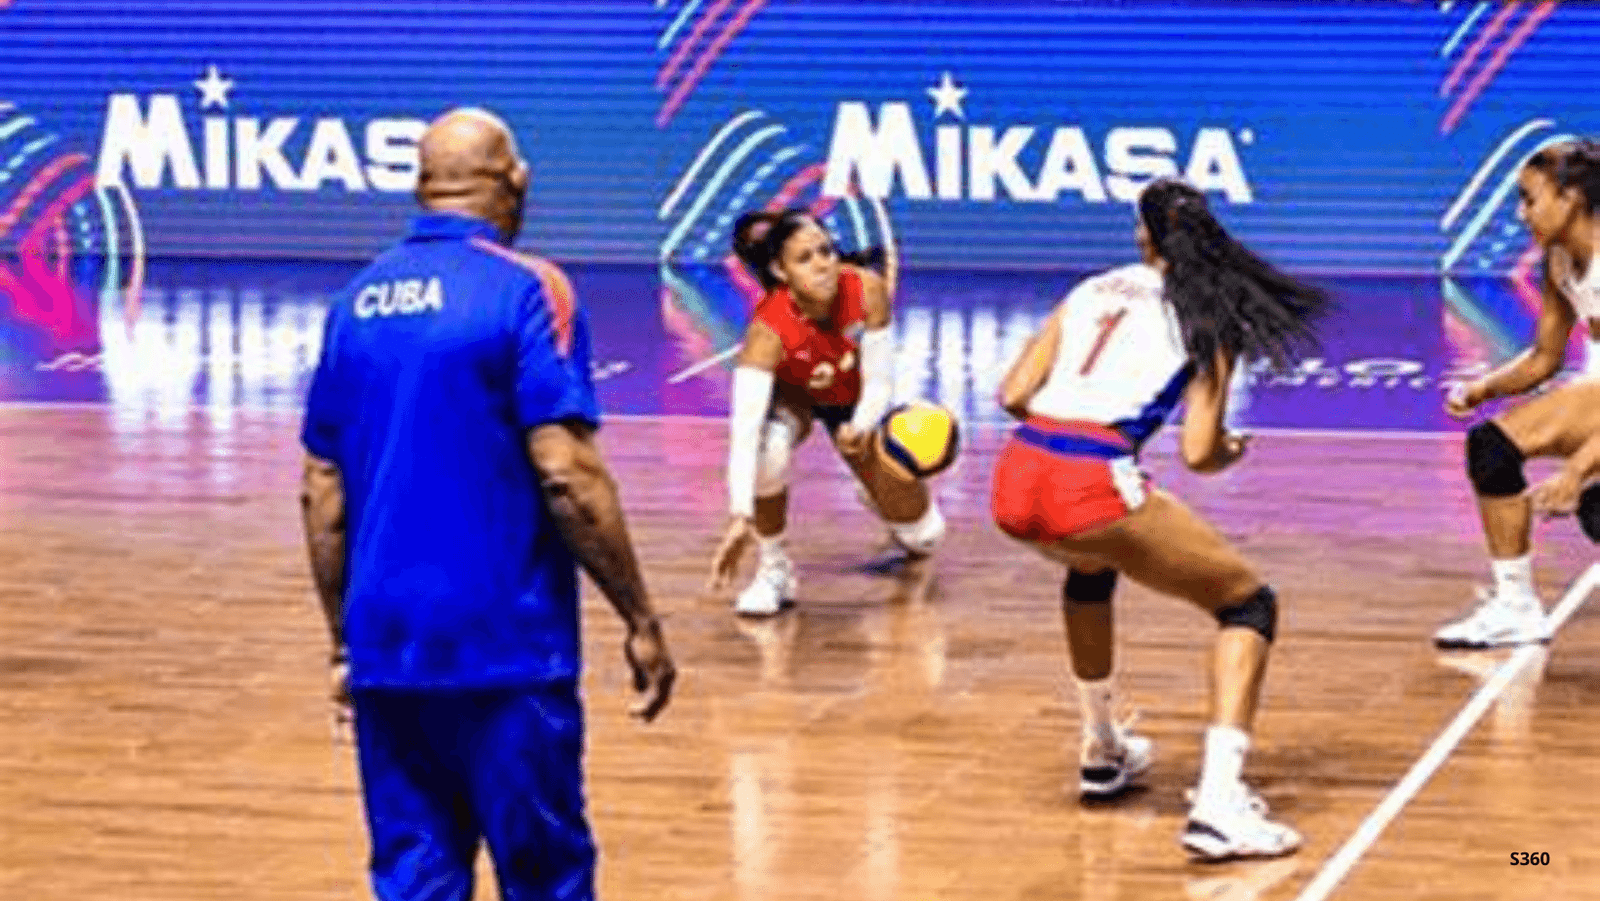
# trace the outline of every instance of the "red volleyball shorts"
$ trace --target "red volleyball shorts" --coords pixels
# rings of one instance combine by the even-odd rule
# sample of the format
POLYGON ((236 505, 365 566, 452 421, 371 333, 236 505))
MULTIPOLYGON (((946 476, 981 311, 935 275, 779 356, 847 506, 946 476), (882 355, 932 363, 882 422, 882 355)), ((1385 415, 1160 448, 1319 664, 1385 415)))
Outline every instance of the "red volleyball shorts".
POLYGON ((1103 425, 1032 417, 1018 428, 999 456, 995 469, 991 500, 992 516, 1000 529, 1015 538, 1033 542, 1053 542, 1107 526, 1125 517, 1145 501, 1148 479, 1138 468, 1132 444, 1122 434, 1103 425))

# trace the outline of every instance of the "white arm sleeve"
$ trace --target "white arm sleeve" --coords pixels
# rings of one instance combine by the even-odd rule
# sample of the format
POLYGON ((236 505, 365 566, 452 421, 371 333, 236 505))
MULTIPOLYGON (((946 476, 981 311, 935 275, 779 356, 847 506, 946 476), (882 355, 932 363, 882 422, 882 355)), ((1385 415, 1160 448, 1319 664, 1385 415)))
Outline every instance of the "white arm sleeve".
POLYGON ((750 517, 754 515, 755 487, 759 447, 763 422, 771 402, 774 380, 773 372, 740 365, 734 371, 727 471, 730 513, 735 516, 750 517))
POLYGON ((849 424, 858 432, 865 432, 875 427, 888 408, 892 397, 894 379, 893 364, 893 341, 888 327, 865 330, 859 343, 862 384, 861 395, 849 424))

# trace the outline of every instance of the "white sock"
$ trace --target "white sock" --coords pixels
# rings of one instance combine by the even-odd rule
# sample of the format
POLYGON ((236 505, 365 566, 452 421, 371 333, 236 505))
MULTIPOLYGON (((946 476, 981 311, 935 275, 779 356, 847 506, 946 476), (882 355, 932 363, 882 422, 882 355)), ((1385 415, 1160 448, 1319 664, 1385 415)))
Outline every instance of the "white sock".
POLYGON ((785 540, 785 532, 780 532, 771 536, 757 534, 758 558, 760 565, 765 565, 786 562, 788 557, 784 546, 785 540))
POLYGON ((930 496, 928 506, 922 517, 912 523, 887 523, 901 545, 918 553, 931 554, 946 534, 946 522, 935 499, 930 496))
POLYGON ((1531 553, 1516 558, 1491 560, 1491 568, 1494 579, 1494 592, 1496 597, 1501 599, 1524 602, 1536 598, 1531 569, 1531 553))
POLYGON ((1203 767, 1195 807, 1211 806, 1225 800, 1241 784, 1244 760, 1251 743, 1250 735, 1237 727, 1214 724, 1205 733, 1203 767))
POLYGON ((1085 739, 1095 741, 1102 746, 1115 746, 1118 740, 1113 713, 1115 689, 1113 676, 1095 680, 1075 679, 1079 695, 1082 729, 1085 739))

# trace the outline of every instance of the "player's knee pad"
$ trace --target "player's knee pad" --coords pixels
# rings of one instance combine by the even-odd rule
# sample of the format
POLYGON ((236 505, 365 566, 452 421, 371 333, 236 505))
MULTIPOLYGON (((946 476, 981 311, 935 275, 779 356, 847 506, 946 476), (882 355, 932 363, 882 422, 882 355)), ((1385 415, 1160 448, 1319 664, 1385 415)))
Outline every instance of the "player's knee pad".
POLYGON ((783 493, 788 487, 790 469, 797 430, 787 417, 775 416, 766 421, 763 426, 757 461, 756 486, 756 497, 761 498, 770 497, 783 493))
POLYGON ((1085 573, 1075 569, 1070 569, 1063 588, 1064 599, 1069 602, 1081 605, 1102 605, 1111 601, 1117 583, 1118 575, 1116 570, 1108 568, 1096 573, 1085 573))
POLYGON ((1509 497, 1521 494, 1528 486, 1523 473, 1525 456, 1494 421, 1485 421, 1468 431, 1466 441, 1468 474, 1476 492, 1485 497, 1509 497))
POLYGON ((1600 483, 1586 488, 1580 493, 1576 514, 1580 527, 1586 536, 1596 543, 1600 545, 1600 483))
POLYGON ((892 523, 888 524, 896 542, 909 551, 924 555, 931 554, 942 540, 946 532, 946 522, 935 500, 930 498, 927 510, 920 519, 909 523, 892 523))
POLYGON ((1217 610, 1215 615, 1218 622, 1222 627, 1245 627, 1257 631, 1269 643, 1274 640, 1277 622, 1277 603, 1275 593, 1270 586, 1264 585, 1246 599, 1238 604, 1217 610))

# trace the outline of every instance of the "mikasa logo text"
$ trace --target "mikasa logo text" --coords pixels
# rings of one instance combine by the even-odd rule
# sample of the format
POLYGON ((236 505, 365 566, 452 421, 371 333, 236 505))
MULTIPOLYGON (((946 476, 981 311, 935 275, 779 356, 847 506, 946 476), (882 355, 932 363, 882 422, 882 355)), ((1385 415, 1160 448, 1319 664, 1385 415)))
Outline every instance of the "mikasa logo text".
POLYGON ((130 92, 108 96, 96 177, 100 185, 122 184, 144 189, 260 191, 268 187, 287 191, 314 191, 328 186, 350 191, 410 192, 416 186, 417 142, 427 123, 417 118, 376 118, 355 125, 354 133, 360 135, 359 149, 350 124, 341 118, 263 117, 231 114, 229 94, 235 85, 212 65, 194 85, 201 92, 199 122, 184 117, 179 94, 152 94, 142 98, 130 92), (304 147, 296 155, 289 148, 304 147))
MULTIPOLYGON (((844 196, 853 179, 863 194, 880 199, 889 197, 897 180, 903 197, 914 200, 1058 202, 1065 196, 1092 203, 1131 202, 1151 178, 1181 175, 1201 191, 1219 193, 1231 203, 1252 203, 1254 196, 1239 156, 1238 145, 1254 142, 1254 132, 1245 128, 1236 134, 1221 126, 1201 126, 1184 148, 1173 130, 1157 126, 1123 126, 1108 128, 1100 140, 1079 125, 1058 125, 1046 129, 1036 125, 940 124, 934 127, 931 160, 907 101, 882 102, 875 119, 866 101, 844 101, 837 105, 822 190, 826 196, 844 196), (1044 156, 1033 172, 1027 171, 1018 158, 1041 146, 1044 156)), ((935 118, 947 113, 964 120, 963 99, 969 90, 959 87, 946 72, 939 85, 928 90, 935 103, 935 118)))

